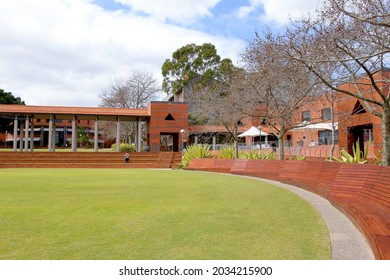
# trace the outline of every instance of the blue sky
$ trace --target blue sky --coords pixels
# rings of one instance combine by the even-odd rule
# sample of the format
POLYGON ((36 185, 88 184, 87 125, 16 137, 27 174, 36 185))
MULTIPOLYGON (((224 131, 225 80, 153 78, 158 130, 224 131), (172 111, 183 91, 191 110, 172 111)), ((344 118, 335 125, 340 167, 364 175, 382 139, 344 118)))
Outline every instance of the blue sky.
MULTIPOLYGON (((262 4, 258 5, 251 13, 245 17, 241 18, 237 16, 241 7, 250 6, 251 4, 249 0, 222 0, 220 1, 214 1, 217 3, 209 9, 212 16, 199 17, 195 23, 193 22, 189 26, 184 22, 172 22, 177 25, 183 26, 217 36, 221 35, 229 37, 234 37, 241 38, 244 40, 248 40, 252 38, 256 30, 261 30, 264 25, 261 21, 260 17, 265 14, 262 4)), ((95 0, 94 2, 109 11, 115 11, 120 10, 129 11, 133 10, 131 4, 122 4, 126 2, 120 3, 113 0, 95 0)), ((151 14, 145 13, 140 11, 136 11, 137 14, 147 17, 151 17, 151 14)), ((275 30, 279 28, 274 26, 275 30)))
POLYGON ((322 0, 159 0, 1 0, 0 13, 0 88, 22 98, 29 105, 52 105, 97 106, 99 102, 99 95, 115 78, 127 78, 133 70, 150 71, 161 82, 161 67, 165 60, 177 49, 189 43, 201 44, 207 42, 215 45, 221 57, 231 58, 235 64, 240 64, 240 55, 256 31, 260 33, 266 26, 276 31, 283 30, 283 26, 288 23, 289 18, 313 11, 322 0))

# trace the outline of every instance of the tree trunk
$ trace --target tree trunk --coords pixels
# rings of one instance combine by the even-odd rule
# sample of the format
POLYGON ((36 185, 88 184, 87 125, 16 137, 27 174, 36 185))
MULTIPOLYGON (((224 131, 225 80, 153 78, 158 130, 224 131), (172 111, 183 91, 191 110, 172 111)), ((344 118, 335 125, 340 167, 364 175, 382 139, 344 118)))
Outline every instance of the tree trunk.
POLYGON ((278 138, 279 151, 278 158, 280 160, 284 160, 285 151, 284 140, 284 135, 286 134, 286 130, 284 125, 283 124, 279 131, 278 138))
POLYGON ((385 166, 390 166, 390 106, 386 106, 384 109, 382 119, 382 130, 383 140, 382 159, 382 164, 385 166))
POLYGON ((279 139, 278 137, 279 152, 278 157, 279 160, 284 160, 284 140, 282 135, 279 139))
POLYGON ((234 158, 237 159, 238 157, 238 143, 237 139, 234 139, 234 158))
POLYGON ((335 119, 333 107, 333 103, 332 102, 331 117, 331 126, 332 124, 331 138, 332 144, 331 142, 330 157, 332 157, 334 156, 335 142, 335 133, 336 129, 335 126, 335 119))

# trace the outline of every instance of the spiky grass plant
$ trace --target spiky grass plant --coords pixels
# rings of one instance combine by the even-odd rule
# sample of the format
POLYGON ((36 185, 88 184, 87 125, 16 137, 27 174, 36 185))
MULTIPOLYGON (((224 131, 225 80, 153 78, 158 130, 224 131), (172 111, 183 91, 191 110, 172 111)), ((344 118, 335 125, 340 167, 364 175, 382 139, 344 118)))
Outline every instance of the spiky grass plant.
POLYGON ((210 145, 206 144, 200 144, 196 145, 189 145, 186 150, 183 154, 183 157, 181 167, 186 167, 190 163, 191 159, 196 158, 212 158, 213 156, 211 152, 210 151, 210 145))
POLYGON ((343 147, 341 151, 340 152, 340 156, 339 158, 331 156, 329 161, 335 161, 343 163, 360 164, 365 164, 369 161, 367 159, 368 153, 368 149, 370 144, 370 140, 367 144, 367 145, 363 152, 360 147, 359 140, 357 140, 355 144, 355 145, 352 146, 352 154, 348 153, 343 147))

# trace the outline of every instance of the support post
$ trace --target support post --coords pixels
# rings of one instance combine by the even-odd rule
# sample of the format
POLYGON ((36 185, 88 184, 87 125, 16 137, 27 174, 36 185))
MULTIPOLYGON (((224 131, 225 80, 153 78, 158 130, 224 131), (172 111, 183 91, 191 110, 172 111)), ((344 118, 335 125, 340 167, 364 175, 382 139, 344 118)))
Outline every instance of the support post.
POLYGON ((20 128, 19 143, 19 149, 21 153, 23 151, 23 147, 24 133, 24 124, 22 121, 20 124, 20 128))
POLYGON ((14 123, 13 141, 13 151, 16 152, 17 150, 17 144, 18 128, 18 120, 17 116, 15 116, 14 123))
POLYGON ((42 147, 44 144, 44 129, 43 125, 40 129, 40 146, 42 147))
POLYGON ((24 143, 24 149, 27 153, 29 146, 29 118, 30 117, 26 116, 25 122, 25 126, 24 143))
POLYGON ((52 135, 53 139, 52 140, 52 151, 55 152, 56 146, 56 126, 57 125, 53 124, 53 130, 52 135))
POLYGON ((141 144, 142 128, 142 124, 140 120, 141 119, 138 119, 137 124, 137 133, 136 150, 137 152, 141 152, 141 144))
POLYGON ((217 150, 216 149, 216 137, 214 134, 212 140, 213 151, 217 150))
POLYGON ((30 141, 30 151, 33 152, 34 146, 34 124, 31 118, 31 126, 30 141))
POLYGON ((119 152, 120 150, 120 120, 118 115, 117 119, 117 123, 116 138, 116 152, 119 152))
POLYGON ((94 130, 95 128, 94 135, 94 148, 95 152, 98 152, 98 116, 96 116, 94 130))
POLYGON ((71 143, 72 147, 72 152, 77 152, 77 132, 76 115, 74 115, 72 121, 72 145, 71 143))
POLYGON ((49 121, 49 127, 48 144, 48 151, 51 152, 52 152, 52 146, 53 134, 52 136, 53 132, 53 117, 51 114, 49 121))

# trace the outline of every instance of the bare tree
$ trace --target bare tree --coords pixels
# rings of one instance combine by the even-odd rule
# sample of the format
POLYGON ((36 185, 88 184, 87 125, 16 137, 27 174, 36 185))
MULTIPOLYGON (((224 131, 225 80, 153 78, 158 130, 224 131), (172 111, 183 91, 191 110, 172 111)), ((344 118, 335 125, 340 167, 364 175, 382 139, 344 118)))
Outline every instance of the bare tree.
MULTIPOLYGON (((103 89, 101 94, 99 96, 101 101, 99 105, 103 107, 122 108, 146 108, 151 101, 157 99, 158 95, 161 91, 158 80, 153 77, 153 74, 147 71, 133 71, 128 78, 116 78, 107 88, 103 89)), ((122 123, 121 125, 122 139, 127 143, 135 139, 136 129, 136 123, 122 123)), ((115 133, 110 133, 109 129, 113 127, 108 124, 107 127, 107 135, 114 137, 115 133)))
POLYGON ((314 95, 318 81, 311 73, 295 61, 283 55, 288 45, 282 36, 273 36, 270 32, 262 38, 258 35, 254 41, 250 44, 243 56, 244 61, 246 62, 249 75, 251 81, 247 83, 249 94, 252 98, 252 116, 266 120, 265 124, 270 128, 274 135, 278 138, 279 146, 279 159, 284 159, 284 137, 287 132, 292 129, 304 125, 301 118, 296 115, 297 110, 309 102, 314 95), (256 110, 261 104, 262 110, 256 110))
POLYGON ((113 81, 110 86, 103 90, 100 96, 101 101, 100 105, 105 107, 122 108, 146 108, 150 102, 158 97, 158 93, 161 92, 161 88, 159 87, 157 79, 154 78, 152 73, 145 71, 133 71, 128 78, 118 78, 113 81))
POLYGON ((191 105, 192 113, 198 116, 205 116, 207 120, 207 125, 223 126, 226 130, 229 136, 229 140, 234 142, 235 152, 235 158, 238 154, 238 141, 239 127, 241 126, 244 119, 249 118, 244 108, 245 104, 245 83, 246 75, 244 70, 239 68, 231 68, 229 71, 224 73, 224 78, 220 80, 214 80, 200 87, 190 87, 191 93, 187 95, 187 99, 191 105))
POLYGON ((388 67, 390 63, 390 2, 386 0, 327 0, 324 6, 318 13, 318 17, 314 19, 308 18, 298 21, 288 31, 286 35, 289 39, 290 45, 286 52, 292 58, 299 62, 318 77, 323 83, 333 91, 354 97, 363 101, 367 110, 382 119, 383 147, 383 165, 390 165, 390 107, 389 82, 388 67), (368 89, 376 94, 367 94, 368 89))

